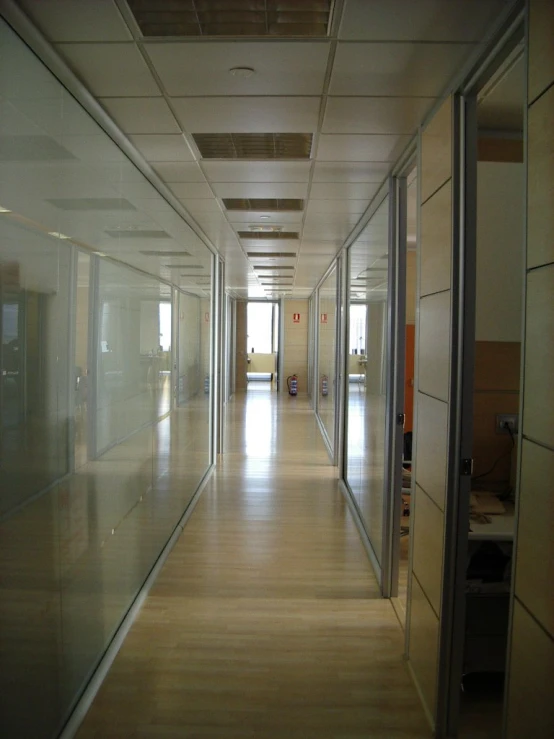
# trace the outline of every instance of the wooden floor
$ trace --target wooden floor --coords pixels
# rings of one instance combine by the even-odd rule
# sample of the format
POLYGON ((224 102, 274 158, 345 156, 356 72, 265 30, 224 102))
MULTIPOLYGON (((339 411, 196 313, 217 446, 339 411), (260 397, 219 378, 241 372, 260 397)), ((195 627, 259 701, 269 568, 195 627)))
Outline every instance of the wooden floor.
POLYGON ((167 739, 186 737, 285 739, 423 739, 431 736, 402 658, 403 636, 390 602, 379 598, 378 588, 352 519, 337 486, 336 471, 331 466, 307 400, 267 392, 262 386, 235 398, 228 409, 226 450, 215 476, 209 484, 162 571, 77 736, 81 739, 167 739))

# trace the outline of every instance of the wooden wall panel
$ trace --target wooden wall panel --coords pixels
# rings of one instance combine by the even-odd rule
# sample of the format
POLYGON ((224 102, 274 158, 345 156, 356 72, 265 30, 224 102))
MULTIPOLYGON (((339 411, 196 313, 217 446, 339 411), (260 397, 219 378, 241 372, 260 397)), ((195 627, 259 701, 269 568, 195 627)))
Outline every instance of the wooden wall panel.
POLYGON ((529 109, 528 129, 528 267, 531 268, 554 261, 554 148, 552 132, 554 128, 554 87, 552 87, 529 109))
POLYGON ((554 635, 554 598, 552 592, 554 580, 554 507, 552 497, 552 487, 554 479, 554 452, 529 441, 524 441, 522 452, 522 471, 521 486, 525 493, 521 498, 518 525, 518 544, 516 574, 516 595, 534 614, 540 623, 554 635))
POLYGON ((451 285, 452 199, 452 191, 451 182, 446 182, 439 191, 422 206, 421 211, 421 283, 420 292, 422 296, 450 289, 451 285))
POLYGON ((481 483, 500 482, 509 483, 511 472, 512 456, 516 451, 508 434, 497 434, 496 429, 496 414, 501 413, 519 414, 519 393, 501 393, 490 391, 490 392, 474 394, 473 420, 473 445, 474 475, 478 476, 490 472, 481 483))
POLYGON ((441 603, 442 575, 444 548, 443 544, 444 528, 444 514, 431 499, 420 487, 416 485, 416 513, 413 524, 413 571, 433 608, 435 614, 439 615, 441 603))
POLYGON ((446 483, 448 405, 444 402, 419 393, 417 398, 418 406, 417 430, 416 434, 417 444, 417 452, 416 473, 418 483, 443 511, 444 510, 446 483))
POLYGON ((445 401, 448 401, 449 393, 451 342, 450 328, 451 320, 450 301, 451 297, 450 290, 422 298, 420 304, 419 323, 420 327, 419 340, 419 369, 418 386, 421 391, 445 401))
POLYGON ((525 353, 525 394, 523 428, 524 434, 549 446, 554 449, 554 264, 529 272, 527 286, 526 344, 525 353))
POLYGON ((554 3, 550 0, 529 0, 529 89, 528 94, 529 102, 534 101, 554 80, 554 3))
POLYGON ((241 391, 246 390, 247 384, 247 350, 247 301, 236 301, 236 374, 235 391, 241 391))
POLYGON ((552 197, 553 193, 552 85, 554 81, 554 3, 550 0, 528 0, 529 15, 528 164, 527 293, 524 344, 522 471, 520 480, 518 536, 514 554, 516 578, 510 653, 509 657, 506 738, 513 739, 526 736, 544 739, 554 736, 554 702, 551 697, 554 677, 554 625, 552 593, 553 542, 552 485, 554 446, 554 388, 554 286, 552 197))
POLYGON ((519 393, 520 385, 520 378, 521 344, 516 342, 477 341, 475 347, 475 366, 474 389, 478 391, 506 391, 519 393))
POLYGON ((410 662, 428 710, 434 716, 436 704, 438 643, 438 633, 439 621, 416 578, 414 576, 411 587, 410 638, 409 648, 410 662))
POLYGON ((442 581, 444 526, 444 516, 446 509, 447 450, 450 391, 451 326, 452 194, 452 124, 453 102, 450 97, 441 106, 421 134, 420 151, 421 200, 419 204, 422 222, 419 267, 420 294, 416 314, 418 329, 418 368, 416 401, 417 417, 415 475, 417 492, 412 503, 415 525, 409 610, 408 633, 408 655, 414 676, 419 685, 426 709, 435 723, 438 676, 439 625, 443 585, 442 581))
POLYGON ((428 125, 422 134, 421 143, 422 147, 421 156, 421 198, 423 203, 451 177, 452 169, 452 101, 449 96, 442 105, 428 125))
POLYGON ((506 739, 521 739, 525 737, 532 739, 550 739, 554 734, 554 702, 552 698, 552 687, 554 679, 554 641, 549 637, 516 599, 514 606, 512 650, 511 655, 511 667, 508 696, 508 710, 506 739))
POLYGON ((296 373, 298 377, 298 393, 307 393, 308 373, 308 329, 309 311, 308 300, 285 300, 281 318, 284 322, 284 334, 283 381, 282 390, 286 393, 286 377, 296 373), (294 322, 294 313, 301 315, 298 323, 294 322))

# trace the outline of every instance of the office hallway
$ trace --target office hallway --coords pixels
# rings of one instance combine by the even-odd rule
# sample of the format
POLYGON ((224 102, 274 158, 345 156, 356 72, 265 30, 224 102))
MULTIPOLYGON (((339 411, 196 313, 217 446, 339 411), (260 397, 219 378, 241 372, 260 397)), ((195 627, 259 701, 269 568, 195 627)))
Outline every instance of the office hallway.
POLYGON ((390 602, 382 599, 352 518, 337 485, 336 470, 331 467, 313 414, 304 397, 279 396, 263 387, 235 397, 227 409, 225 454, 163 569, 77 735, 79 739, 175 739, 183 737, 290 739, 362 739, 422 739, 431 736, 420 703, 402 660, 403 636, 390 602))

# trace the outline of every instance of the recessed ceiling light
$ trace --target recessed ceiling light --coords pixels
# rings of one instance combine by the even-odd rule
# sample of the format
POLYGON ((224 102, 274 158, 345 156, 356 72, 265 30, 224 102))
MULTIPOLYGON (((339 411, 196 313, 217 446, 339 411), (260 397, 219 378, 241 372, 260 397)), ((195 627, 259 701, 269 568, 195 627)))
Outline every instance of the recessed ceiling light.
POLYGON ((0 206, 0 213, 11 213, 12 211, 3 207, 0 206))
POLYGON ((233 76, 245 79, 249 78, 255 74, 255 70, 250 67, 235 67, 230 69, 229 68, 229 73, 233 76))
POLYGON ((265 220, 270 219, 270 216, 266 215, 261 215, 260 218, 261 219, 265 220))
POLYGON ((64 240, 70 239, 70 237, 62 233, 58 232, 48 232, 48 235, 64 240))
POLYGON ((255 225, 250 225, 248 230, 255 232, 269 232, 269 233, 282 231, 282 226, 278 225, 260 224, 255 225))

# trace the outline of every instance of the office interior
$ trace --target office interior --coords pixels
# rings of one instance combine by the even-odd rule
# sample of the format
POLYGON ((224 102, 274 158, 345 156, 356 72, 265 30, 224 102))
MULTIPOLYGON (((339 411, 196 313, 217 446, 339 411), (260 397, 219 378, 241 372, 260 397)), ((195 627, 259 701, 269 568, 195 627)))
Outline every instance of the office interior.
POLYGON ((553 4, 545 0, 486 0, 415 5, 407 0, 306 3, 306 13, 319 12, 293 26, 244 32, 244 17, 230 29, 163 29, 164 19, 129 0, 21 2, 0 1, 0 334, 0 457, 0 734, 13 738, 75 736, 86 703, 92 701, 111 645, 127 632, 156 572, 181 536, 214 471, 225 463, 224 422, 243 393, 273 393, 292 411, 307 398, 381 597, 394 608, 404 641, 403 659, 434 737, 550 737, 554 729, 550 684, 554 668, 554 623, 550 593, 553 526, 549 492, 554 467, 553 230, 552 224, 554 79, 553 4), (297 394, 286 381, 297 377, 297 394))

